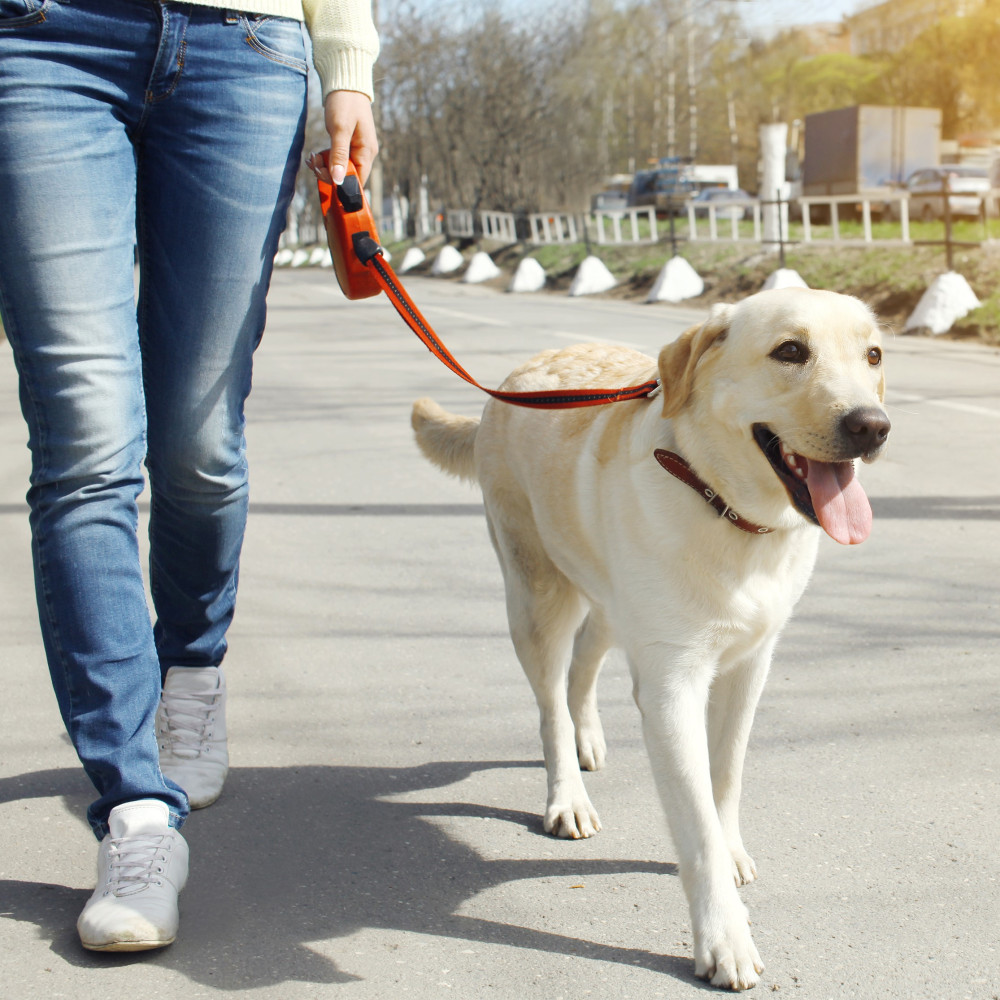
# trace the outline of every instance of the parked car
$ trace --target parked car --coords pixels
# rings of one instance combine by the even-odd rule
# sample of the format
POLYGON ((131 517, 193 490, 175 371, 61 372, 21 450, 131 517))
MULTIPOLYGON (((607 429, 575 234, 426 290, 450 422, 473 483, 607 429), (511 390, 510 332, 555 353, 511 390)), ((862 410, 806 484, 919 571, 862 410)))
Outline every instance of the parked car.
POLYGON ((717 205, 716 218, 733 219, 744 219, 752 217, 752 209, 749 205, 727 204, 736 201, 753 201, 752 195, 742 189, 716 188, 704 188, 691 199, 690 204, 694 207, 696 215, 708 216, 708 206, 713 203, 717 205))
POLYGON ((628 207, 628 190, 608 189, 593 195, 591 199, 591 211, 603 211, 622 210, 628 207))
MULTIPOLYGON (((978 217, 981 210, 982 196, 991 188, 986 168, 952 164, 916 170, 907 179, 905 188, 909 195, 909 218, 927 221, 944 218, 944 183, 946 177, 948 182, 950 211, 952 216, 978 217)), ((899 209, 896 204, 894 211, 898 217, 899 209)))
MULTIPOLYGON (((882 199, 873 199, 869 202, 872 221, 890 220, 894 218, 899 219, 899 203, 898 198, 886 197, 882 199)), ((876 187, 884 190, 888 193, 895 194, 906 190, 906 183, 889 177, 879 178, 876 187)))
POLYGON ((628 198, 629 205, 638 207, 653 206, 658 215, 670 214, 679 215, 685 211, 686 198, 694 191, 694 184, 681 179, 681 170, 677 166, 639 171, 635 175, 628 198))
POLYGON ((628 207, 628 198, 633 179, 632 174, 620 174, 607 175, 602 181, 603 189, 591 196, 591 211, 605 211, 622 210, 628 207))

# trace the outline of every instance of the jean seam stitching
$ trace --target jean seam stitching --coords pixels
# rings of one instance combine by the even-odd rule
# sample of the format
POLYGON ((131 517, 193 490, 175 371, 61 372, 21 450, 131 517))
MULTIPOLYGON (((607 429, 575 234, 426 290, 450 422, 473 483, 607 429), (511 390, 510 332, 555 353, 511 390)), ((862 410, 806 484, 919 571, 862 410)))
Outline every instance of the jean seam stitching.
POLYGON ((246 34, 245 41, 250 48, 270 61, 290 68, 304 74, 308 74, 308 63, 304 60, 297 59, 283 54, 264 45, 256 36, 247 19, 245 25, 246 34))
MULTIPOLYGON (((154 92, 152 88, 152 79, 150 79, 150 85, 146 92, 145 104, 147 108, 152 105, 167 99, 173 95, 180 83, 184 68, 187 43, 186 36, 190 20, 185 18, 183 29, 177 45, 176 67, 169 86, 166 90, 160 93, 154 92)), ((161 7, 161 16, 160 45, 154 65, 159 61, 160 50, 167 37, 167 28, 170 15, 166 7, 161 7)))

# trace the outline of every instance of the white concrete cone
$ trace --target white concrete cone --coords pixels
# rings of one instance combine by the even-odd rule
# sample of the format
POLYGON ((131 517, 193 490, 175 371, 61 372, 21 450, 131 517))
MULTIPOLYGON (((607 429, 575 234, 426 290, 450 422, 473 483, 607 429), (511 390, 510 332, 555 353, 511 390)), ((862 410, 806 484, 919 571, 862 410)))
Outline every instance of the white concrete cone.
POLYGON ((424 262, 425 258, 425 254, 417 247, 409 247, 406 251, 399 269, 399 273, 405 273, 424 262))
POLYGON ((438 254, 433 263, 431 269, 431 275, 442 275, 451 273, 460 268, 464 264, 464 259, 461 254, 456 248, 449 245, 445 245, 438 254))
POLYGON ((688 262, 679 255, 668 260, 659 274, 646 299, 647 302, 677 302, 700 295, 704 290, 704 283, 702 279, 688 262))
POLYGON ((293 251, 289 248, 286 247, 279 250, 274 257, 274 265, 280 267, 288 266, 290 264, 293 257, 293 251))
POLYGON ((922 296, 913 312, 904 325, 904 331, 919 328, 928 328, 935 334, 945 333, 960 319, 979 306, 980 302, 964 277, 952 271, 943 274, 936 278, 922 296))
POLYGON ((461 280, 466 283, 478 283, 494 279, 500 276, 501 271, 487 253, 481 251, 474 254, 461 280))
POLYGON ((569 296, 577 296, 601 293, 614 287, 616 283, 615 278, 600 259, 593 255, 585 258, 581 263, 575 275, 569 290, 569 296))
POLYGON ((310 253, 308 264, 310 266, 322 266, 325 258, 330 258, 330 264, 332 264, 332 259, 328 247, 317 246, 310 253))
POLYGON ((768 277, 762 286, 762 290, 766 290, 791 287, 808 288, 808 285, 794 269, 783 268, 779 268, 768 277))
POLYGON ((293 267, 300 267, 308 264, 310 256, 310 252, 304 249, 298 249, 294 251, 290 264, 293 267))
POLYGON ((519 263, 509 287, 509 292, 523 292, 528 293, 542 290, 546 283, 546 276, 543 267, 535 258, 525 257, 519 263))

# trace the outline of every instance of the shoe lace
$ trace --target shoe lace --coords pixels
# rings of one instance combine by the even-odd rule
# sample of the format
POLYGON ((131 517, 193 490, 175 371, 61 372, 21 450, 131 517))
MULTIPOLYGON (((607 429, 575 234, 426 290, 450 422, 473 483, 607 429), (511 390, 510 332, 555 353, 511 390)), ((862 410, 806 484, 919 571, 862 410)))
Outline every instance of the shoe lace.
POLYGON ((204 692, 185 692, 183 696, 173 696, 163 695, 162 704, 161 748, 170 750, 177 756, 193 759, 199 757, 201 753, 210 749, 208 741, 212 735, 210 727, 214 721, 216 711, 221 695, 220 691, 204 692))
POLYGON ((105 893, 117 896, 131 895, 153 884, 162 884, 162 878, 168 858, 167 854, 171 849, 170 836, 145 834, 110 840, 108 877, 105 893))

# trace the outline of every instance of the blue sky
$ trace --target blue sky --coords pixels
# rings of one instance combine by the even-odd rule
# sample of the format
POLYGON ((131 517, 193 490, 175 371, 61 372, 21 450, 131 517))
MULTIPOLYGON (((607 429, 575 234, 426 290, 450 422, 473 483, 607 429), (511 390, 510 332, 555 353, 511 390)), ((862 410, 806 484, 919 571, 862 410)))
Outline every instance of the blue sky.
POLYGON ((854 14, 857 10, 874 5, 870 0, 737 0, 739 7, 747 23, 756 28, 771 25, 783 27, 793 24, 811 23, 820 21, 839 20, 845 15, 854 14))

